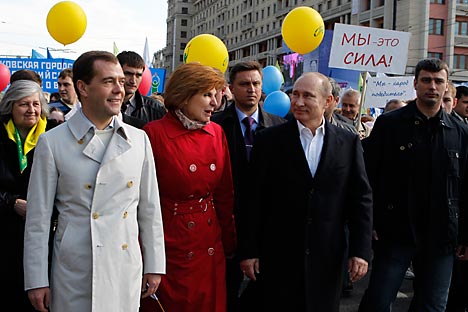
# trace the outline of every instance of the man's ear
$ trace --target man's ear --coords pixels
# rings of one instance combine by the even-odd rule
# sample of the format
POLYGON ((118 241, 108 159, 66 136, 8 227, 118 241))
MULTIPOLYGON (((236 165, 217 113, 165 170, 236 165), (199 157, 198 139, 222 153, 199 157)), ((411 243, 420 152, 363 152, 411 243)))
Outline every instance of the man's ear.
POLYGON ((326 98, 326 102, 324 108, 327 109, 331 104, 334 99, 332 94, 328 95, 326 98))
POLYGON ((77 88, 80 94, 80 97, 87 97, 87 86, 85 82, 81 80, 79 80, 75 83, 77 83, 77 88))

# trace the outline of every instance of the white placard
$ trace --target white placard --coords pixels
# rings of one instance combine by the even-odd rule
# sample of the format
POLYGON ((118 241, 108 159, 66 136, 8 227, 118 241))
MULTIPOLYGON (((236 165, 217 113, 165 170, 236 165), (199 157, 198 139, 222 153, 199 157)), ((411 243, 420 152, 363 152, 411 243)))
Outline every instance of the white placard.
POLYGON ((407 60, 409 41, 411 33, 376 28, 342 24, 335 24, 332 43, 329 63, 329 67, 350 69, 381 73, 405 74, 407 60))
POLYGON ((388 101, 392 99, 409 100, 416 98, 416 93, 414 89, 414 76, 403 76, 401 77, 371 77, 366 80, 366 91, 364 101, 364 107, 367 108, 374 107, 379 108, 383 108, 388 101))

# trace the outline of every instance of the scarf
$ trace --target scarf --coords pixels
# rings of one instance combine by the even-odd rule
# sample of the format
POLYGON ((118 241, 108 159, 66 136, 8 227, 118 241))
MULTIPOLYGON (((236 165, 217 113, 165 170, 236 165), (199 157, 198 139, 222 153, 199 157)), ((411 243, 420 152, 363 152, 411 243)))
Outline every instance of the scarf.
POLYGON ((7 124, 4 124, 6 130, 8 135, 9 139, 16 143, 17 147, 19 164, 21 174, 26 169, 28 164, 27 157, 28 153, 35 148, 38 139, 41 134, 45 132, 47 122, 46 117, 40 117, 39 122, 32 127, 29 132, 23 143, 20 135, 18 130, 14 124, 13 120, 11 117, 7 124))
POLYGON ((174 112, 183 125, 187 130, 194 130, 203 128, 205 125, 209 124, 209 120, 208 122, 202 122, 194 121, 185 116, 180 109, 176 109, 174 112))

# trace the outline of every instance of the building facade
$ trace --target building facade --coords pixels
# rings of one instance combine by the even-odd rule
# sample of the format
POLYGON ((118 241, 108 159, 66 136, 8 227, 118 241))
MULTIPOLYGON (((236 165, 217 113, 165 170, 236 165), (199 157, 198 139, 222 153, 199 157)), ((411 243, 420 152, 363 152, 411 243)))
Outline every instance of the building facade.
POLYGON ((309 6, 318 11, 324 20, 325 29, 333 30, 335 23, 349 24, 409 32, 412 34, 409 47, 406 74, 410 75, 414 73, 414 67, 419 60, 426 57, 436 57, 445 60, 452 70, 451 79, 456 82, 468 82, 468 0, 426 0, 422 1, 400 0, 251 0, 168 0, 167 34, 166 47, 155 53, 154 66, 165 68, 169 76, 175 68, 183 62, 183 55, 186 44, 196 35, 207 33, 215 35, 225 43, 229 53, 230 67, 238 61, 257 60, 264 66, 277 64, 287 52, 281 34, 281 26, 284 19, 291 10, 299 6, 309 6))

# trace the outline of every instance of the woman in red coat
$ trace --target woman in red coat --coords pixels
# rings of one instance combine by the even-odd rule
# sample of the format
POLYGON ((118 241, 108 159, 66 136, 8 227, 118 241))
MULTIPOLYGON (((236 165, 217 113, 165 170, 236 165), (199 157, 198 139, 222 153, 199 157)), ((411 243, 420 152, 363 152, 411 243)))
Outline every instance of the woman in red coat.
MULTIPOLYGON (((195 63, 190 63, 179 66, 167 83, 165 91, 165 103, 168 113, 162 119, 149 122, 144 128, 150 139, 154 155, 159 186, 165 236, 167 272, 163 277, 157 292, 157 296, 164 310, 182 312, 187 311, 226 312, 225 258, 233 252, 236 242, 233 214, 233 189, 228 145, 223 130, 219 125, 209 122, 217 104, 215 97, 217 89, 221 89, 225 83, 223 75, 210 67, 195 63)), ((158 303, 150 298, 142 300, 142 311, 157 311, 158 303)))

